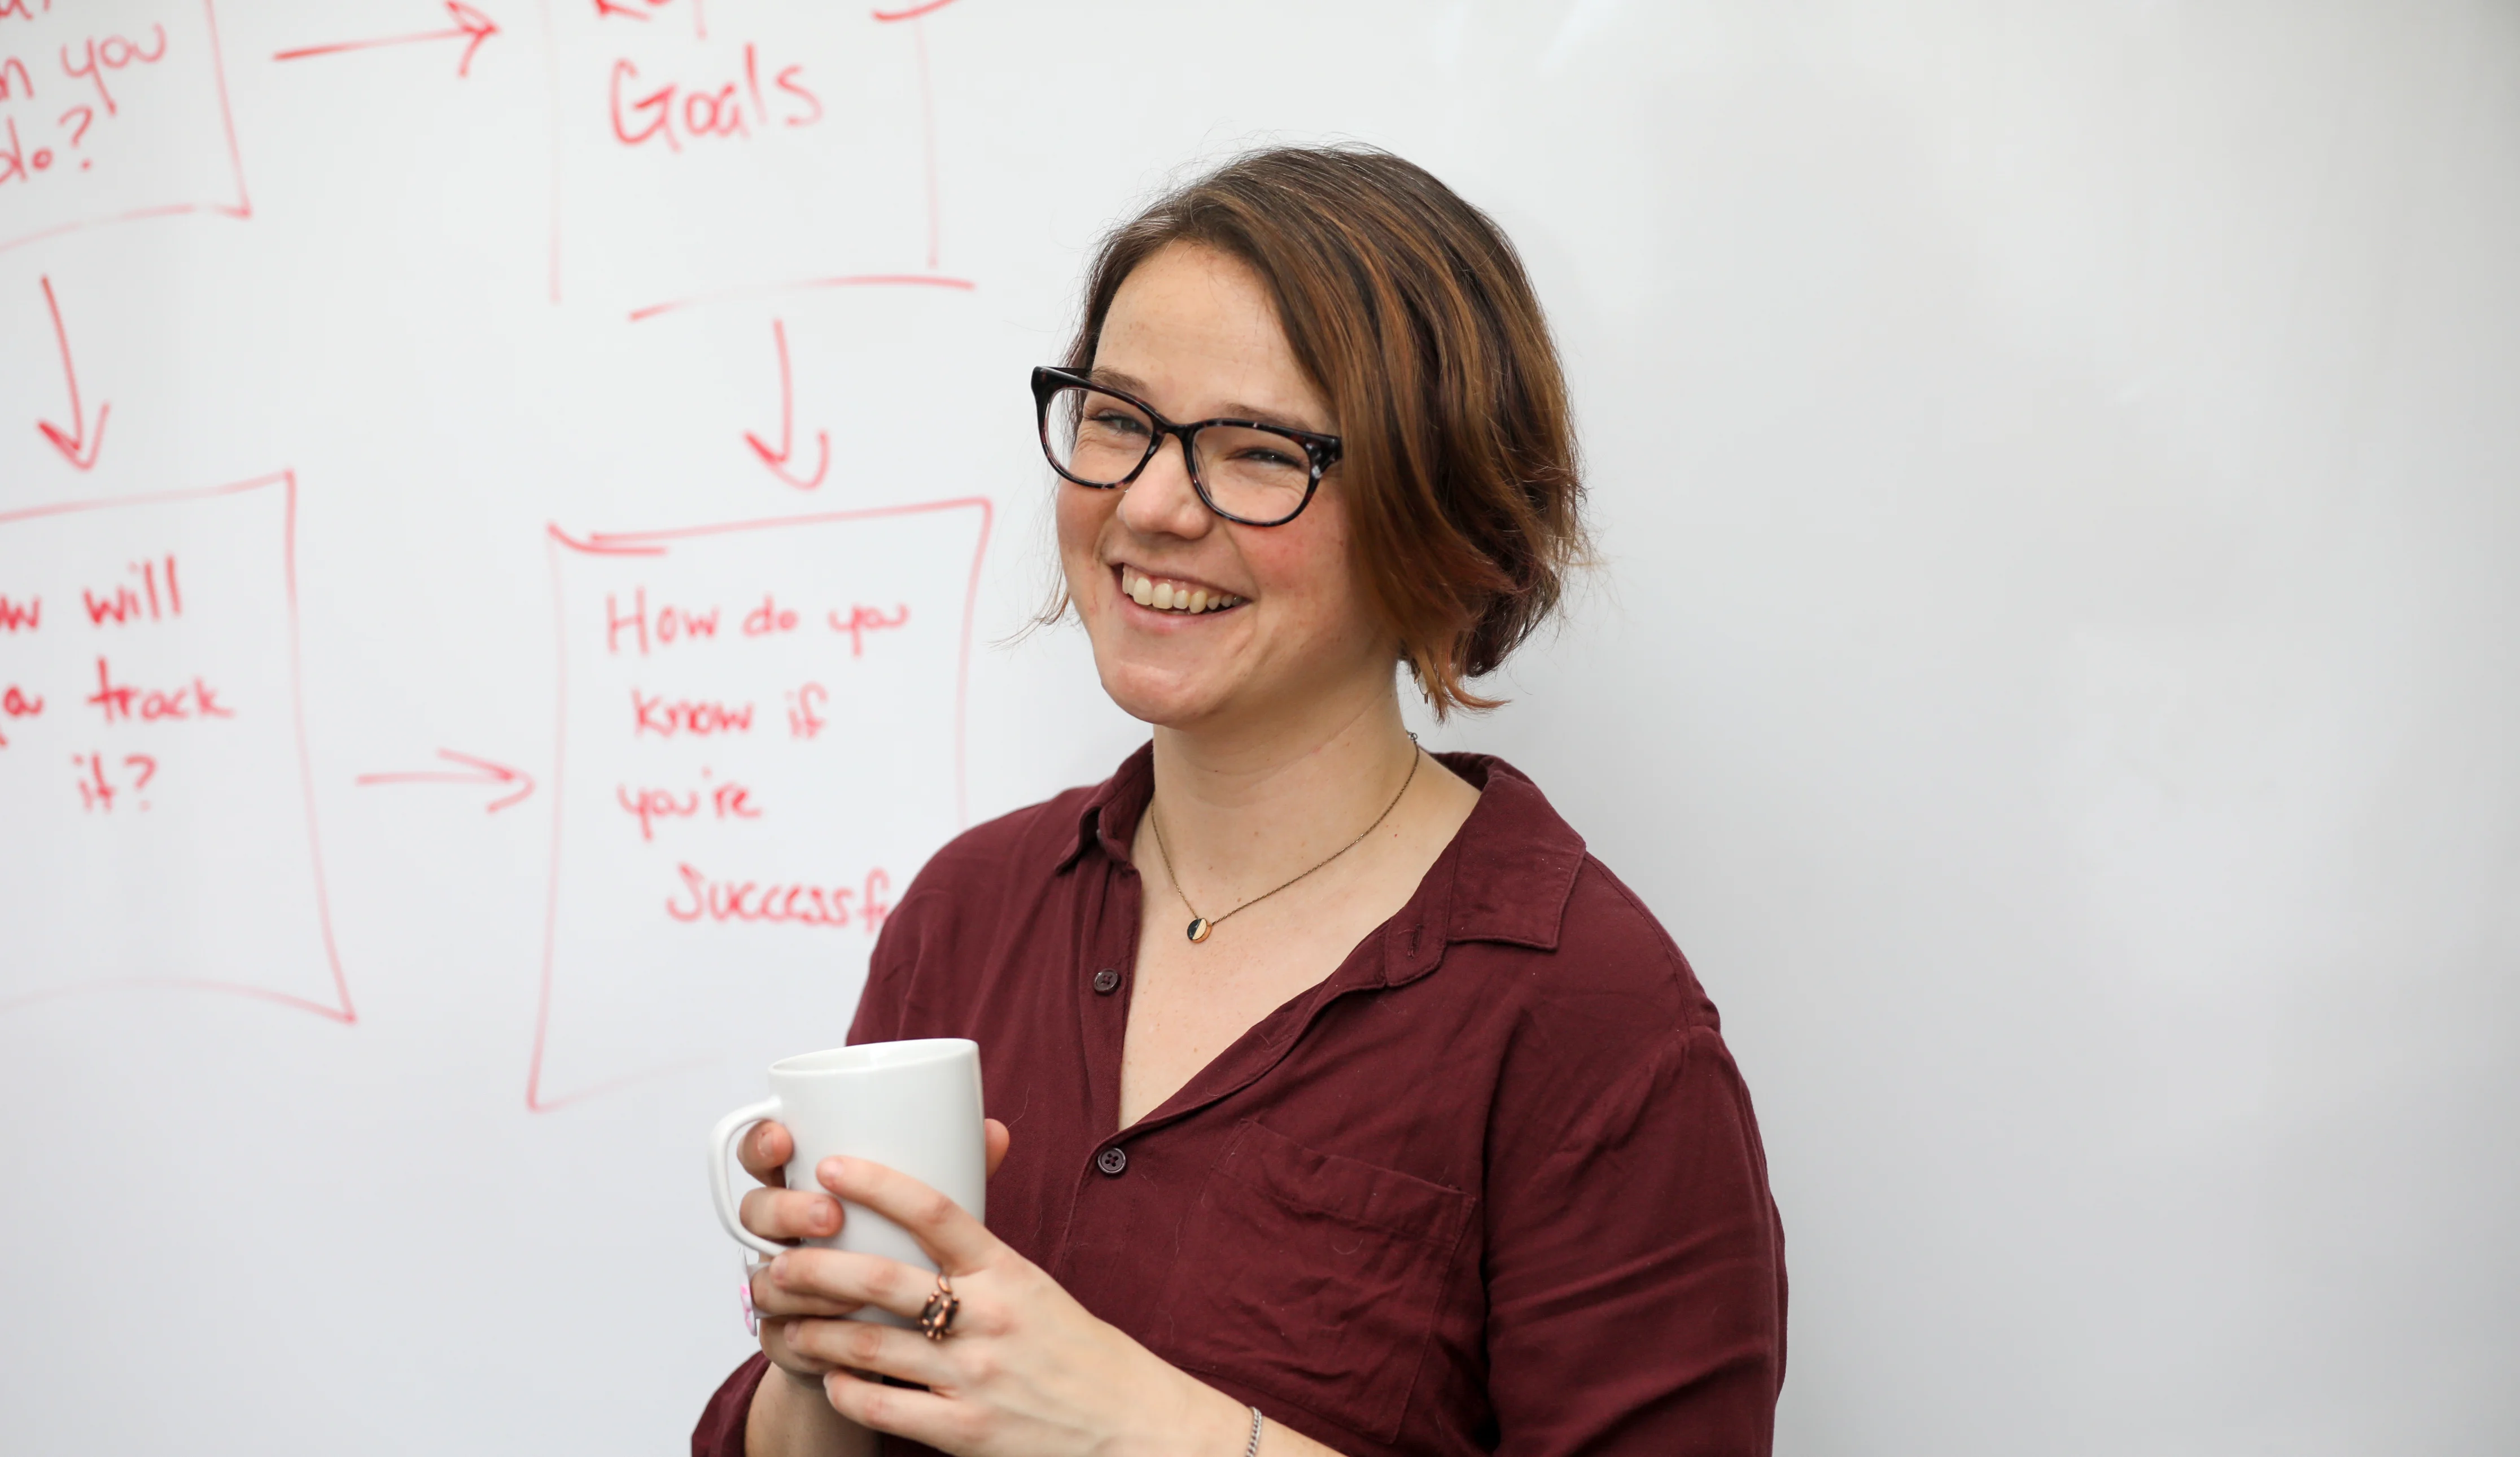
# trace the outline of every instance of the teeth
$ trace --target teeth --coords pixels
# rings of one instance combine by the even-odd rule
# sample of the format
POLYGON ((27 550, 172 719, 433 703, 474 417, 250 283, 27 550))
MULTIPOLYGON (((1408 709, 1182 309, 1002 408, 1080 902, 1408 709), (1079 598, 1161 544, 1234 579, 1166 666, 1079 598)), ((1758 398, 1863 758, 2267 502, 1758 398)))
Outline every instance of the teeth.
POLYGON ((1195 615, 1239 606, 1245 599, 1223 593, 1211 594, 1207 589, 1156 580, 1143 573, 1123 569, 1123 592, 1140 605, 1156 610, 1195 615))

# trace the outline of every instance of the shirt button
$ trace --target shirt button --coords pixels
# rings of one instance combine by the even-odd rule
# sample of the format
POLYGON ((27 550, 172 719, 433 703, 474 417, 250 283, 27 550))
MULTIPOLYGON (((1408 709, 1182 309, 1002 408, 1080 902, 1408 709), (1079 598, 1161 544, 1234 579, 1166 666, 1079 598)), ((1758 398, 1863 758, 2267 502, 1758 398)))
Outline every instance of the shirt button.
POLYGON ((1115 970, 1106 968, 1097 972, 1092 979, 1093 988, 1098 994, 1108 995, 1115 991, 1120 982, 1120 974, 1115 970))
POLYGON ((1121 1148, 1115 1146, 1102 1149, 1096 1160, 1097 1166, 1106 1175, 1117 1176, 1125 1170, 1128 1161, 1127 1156, 1121 1148))

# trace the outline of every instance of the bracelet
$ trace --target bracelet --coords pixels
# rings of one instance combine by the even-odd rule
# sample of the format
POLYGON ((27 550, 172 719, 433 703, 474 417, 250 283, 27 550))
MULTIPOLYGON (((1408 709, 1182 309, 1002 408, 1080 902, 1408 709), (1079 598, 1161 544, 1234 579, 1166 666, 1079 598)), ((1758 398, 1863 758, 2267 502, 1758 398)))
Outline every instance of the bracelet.
POLYGON ((1256 1405, 1251 1410, 1251 1429, 1243 1457, 1257 1457, 1265 1419, 1262 1412, 1256 1405))

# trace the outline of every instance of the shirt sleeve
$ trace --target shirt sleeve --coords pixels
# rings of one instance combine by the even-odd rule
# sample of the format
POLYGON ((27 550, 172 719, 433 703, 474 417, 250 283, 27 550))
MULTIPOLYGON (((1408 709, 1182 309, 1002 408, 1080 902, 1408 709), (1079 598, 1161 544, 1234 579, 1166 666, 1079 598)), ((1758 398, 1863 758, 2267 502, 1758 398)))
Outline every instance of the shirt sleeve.
POLYGON ((760 1384, 770 1367, 766 1356, 756 1353, 737 1368, 710 1397, 694 1431, 691 1445, 692 1457, 745 1457, 749 1409, 760 1384))
POLYGON ((1784 1369, 1785 1284, 1781 1231, 1747 1093, 1717 1031, 1695 1024, 1673 1029, 1606 1082, 1572 1077, 1535 1100, 1564 1116, 1555 1135, 1511 1138, 1495 1150, 1489 1193, 1490 1394, 1498 1420, 1501 1457, 1646 1453, 1724 1457, 1771 1452, 1775 1406, 1784 1369))

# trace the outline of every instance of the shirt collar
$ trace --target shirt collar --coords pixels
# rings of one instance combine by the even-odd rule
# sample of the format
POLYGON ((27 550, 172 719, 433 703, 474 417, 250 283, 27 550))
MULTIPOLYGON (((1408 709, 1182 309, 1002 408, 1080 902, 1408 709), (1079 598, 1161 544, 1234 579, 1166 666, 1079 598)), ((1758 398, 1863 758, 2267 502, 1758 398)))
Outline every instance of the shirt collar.
POLYGON ((1133 751, 1109 778, 1090 793, 1079 810, 1075 836, 1059 841, 1060 852, 1053 873, 1064 873, 1089 849, 1099 847, 1105 856, 1117 863, 1129 862, 1129 841, 1152 795, 1151 741, 1133 751))
MULTIPOLYGON (((1563 912, 1586 855, 1584 841, 1555 811, 1532 780, 1500 758, 1487 754, 1445 752, 1434 757, 1481 793, 1476 807, 1425 876, 1411 902, 1386 925, 1384 980, 1394 984, 1425 975, 1440 961, 1443 947, 1461 941, 1498 941, 1548 950, 1557 945, 1563 912)), ((1152 794, 1151 742, 1138 749, 1083 802, 1073 840, 1062 840, 1055 872, 1063 873, 1092 850, 1115 863, 1128 864, 1130 841, 1152 794)))

